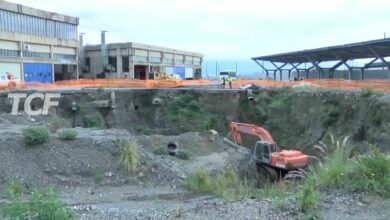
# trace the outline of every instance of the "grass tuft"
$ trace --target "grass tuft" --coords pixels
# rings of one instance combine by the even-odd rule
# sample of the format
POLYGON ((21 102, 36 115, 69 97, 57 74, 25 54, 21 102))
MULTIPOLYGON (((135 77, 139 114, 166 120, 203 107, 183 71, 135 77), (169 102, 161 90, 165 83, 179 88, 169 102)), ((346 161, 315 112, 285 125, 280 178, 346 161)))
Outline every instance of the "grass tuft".
POLYGON ((128 140, 124 140, 123 142, 122 140, 119 146, 120 147, 119 162, 128 172, 134 172, 137 170, 139 162, 139 157, 135 143, 128 140))
POLYGON ((12 199, 20 197, 23 194, 24 190, 24 186, 18 181, 12 181, 8 183, 5 189, 5 195, 8 197, 6 198, 12 199))

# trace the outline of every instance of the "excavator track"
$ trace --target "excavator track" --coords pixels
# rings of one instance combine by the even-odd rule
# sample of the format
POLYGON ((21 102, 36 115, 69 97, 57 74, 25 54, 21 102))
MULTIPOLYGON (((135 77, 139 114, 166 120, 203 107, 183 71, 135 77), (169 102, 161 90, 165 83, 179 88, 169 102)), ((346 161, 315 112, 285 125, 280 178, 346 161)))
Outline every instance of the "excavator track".
POLYGON ((259 175, 264 174, 266 175, 264 176, 267 176, 268 181, 273 182, 277 181, 279 179, 278 174, 275 170, 271 168, 264 165, 258 164, 257 165, 257 171, 259 175))

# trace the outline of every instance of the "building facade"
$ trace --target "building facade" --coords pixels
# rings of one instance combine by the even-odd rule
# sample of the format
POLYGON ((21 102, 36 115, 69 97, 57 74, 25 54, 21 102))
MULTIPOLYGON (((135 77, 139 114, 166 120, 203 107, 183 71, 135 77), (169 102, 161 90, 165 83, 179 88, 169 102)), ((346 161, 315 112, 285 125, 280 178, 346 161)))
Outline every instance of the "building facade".
POLYGON ((79 19, 78 18, 45 11, 29 7, 0 0, 0 83, 11 79, 31 82, 35 81, 43 83, 49 83, 59 80, 74 79, 78 78, 78 55, 79 51, 78 32, 79 19))
POLYGON ((81 52, 83 54, 80 58, 86 60, 79 63, 86 63, 82 68, 85 77, 117 78, 140 79, 154 79, 157 73, 164 73, 183 79, 200 79, 202 76, 202 65, 203 55, 198 53, 184 51, 136 43, 117 43, 105 45, 105 37, 102 33, 102 45, 89 45, 82 47, 81 52))

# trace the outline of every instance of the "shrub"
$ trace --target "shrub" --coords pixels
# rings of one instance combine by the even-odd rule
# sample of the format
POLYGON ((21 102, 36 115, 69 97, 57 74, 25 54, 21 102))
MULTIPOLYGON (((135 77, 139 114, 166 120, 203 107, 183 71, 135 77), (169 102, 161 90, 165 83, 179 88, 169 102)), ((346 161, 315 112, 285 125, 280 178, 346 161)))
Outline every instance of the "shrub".
POLYGON ((231 169, 226 169, 228 170, 225 170, 217 176, 213 182, 213 190, 216 195, 220 197, 225 199, 230 200, 236 199, 240 197, 246 197, 249 193, 250 192, 246 193, 243 185, 239 179, 238 176, 235 171, 231 169))
POLYGON ((341 145, 338 141, 330 147, 336 149, 330 151, 323 164, 318 167, 315 171, 310 172, 309 176, 313 176, 313 178, 319 186, 323 188, 330 187, 336 187, 351 191, 375 193, 383 197, 390 197, 390 158, 388 158, 386 154, 382 153, 374 146, 370 146, 370 150, 368 154, 364 155, 358 155, 353 158, 350 158, 352 148, 345 147, 348 139, 346 137, 341 145))
POLYGON ((264 123, 268 118, 268 117, 267 113, 265 109, 259 106, 256 106, 255 109, 255 115, 259 118, 262 123, 264 123))
POLYGON ((372 88, 363 88, 361 91, 360 96, 363 98, 368 98, 374 96, 375 96, 379 97, 384 95, 384 93, 380 91, 375 90, 372 88))
POLYGON ((204 169, 200 169, 193 174, 188 178, 186 182, 186 186, 189 190, 197 192, 207 192, 215 194, 217 196, 229 201, 238 199, 243 198, 254 197, 270 197, 269 195, 277 197, 286 195, 283 188, 277 189, 274 191, 269 190, 269 194, 266 196, 266 192, 262 190, 254 189, 248 187, 245 182, 241 182, 238 176, 235 171, 231 169, 227 169, 223 171, 215 177, 211 177, 208 172, 208 171, 204 169))
POLYGON ((43 127, 30 127, 22 130, 22 132, 23 138, 26 144, 31 145, 35 145, 45 143, 49 138, 49 133, 47 129, 43 127))
POLYGON ((16 181, 13 181, 9 182, 5 189, 5 193, 8 198, 11 199, 17 198, 21 196, 24 190, 24 187, 20 182, 16 181))
POLYGON ((349 190, 353 191, 370 192, 375 193, 384 197, 390 197, 390 160, 385 154, 380 152, 377 148, 371 146, 369 154, 360 156, 355 160, 351 162, 350 169, 348 173, 348 181, 345 187, 349 190))
POLYGON ((139 156, 136 147, 135 143, 127 140, 123 141, 121 141, 120 146, 119 162, 127 171, 131 172, 135 172, 137 169, 137 168, 139 161, 139 156))
POLYGON ((76 139, 77 135, 78 135, 76 130, 74 129, 60 129, 57 133, 58 137, 63 140, 72 140, 76 139))
POLYGON ((102 173, 97 171, 96 173, 95 171, 94 178, 94 182, 97 184, 101 183, 104 179, 104 177, 102 173))
POLYGON ((278 182, 275 184, 268 185, 261 189, 255 191, 254 193, 254 197, 259 198, 270 198, 275 200, 282 199, 288 196, 294 189, 293 190, 294 185, 292 185, 286 182, 280 181, 282 182, 278 182))
POLYGON ((211 116, 207 118, 203 125, 204 129, 207 130, 215 129, 215 127, 216 127, 219 120, 219 117, 216 115, 211 115, 211 116))
POLYGON ((310 178, 307 178, 303 186, 301 191, 297 193, 296 197, 298 204, 303 213, 310 213, 312 216, 315 212, 315 210, 316 206, 320 199, 320 194, 315 190, 314 185, 315 184, 314 179, 309 177, 310 178))
POLYGON ((184 160, 189 160, 191 156, 191 153, 189 151, 183 150, 179 150, 177 155, 176 156, 181 159, 184 160))
POLYGON ((323 187, 341 187, 344 182, 345 181, 348 167, 347 161, 351 155, 352 148, 348 147, 347 144, 349 138, 346 136, 341 144, 339 141, 332 141, 332 145, 329 147, 328 151, 329 155, 325 158, 324 163, 320 165, 319 169, 316 175, 319 185, 323 187))
POLYGON ((22 202, 20 198, 14 198, 11 203, 5 206, 4 211, 4 217, 14 219, 27 219, 50 220, 58 220, 56 219, 64 220, 68 220, 75 219, 76 215, 74 211, 68 208, 61 202, 57 198, 54 193, 53 189, 49 189, 47 193, 43 194, 36 190, 32 193, 32 197, 30 201, 26 203, 22 202))
POLYGON ((102 121, 100 114, 97 112, 93 112, 95 113, 89 114, 84 115, 83 120, 83 126, 87 128, 101 127, 102 121))
POLYGON ((189 177, 186 182, 186 185, 189 190, 196 192, 211 192, 213 189, 212 185, 211 178, 207 170, 203 169, 199 169, 201 170, 198 170, 189 177))
POLYGON ((161 155, 168 154, 167 148, 165 147, 157 147, 159 148, 155 148, 153 151, 154 154, 157 155, 161 155))
POLYGON ((324 123, 323 121, 324 128, 325 127, 329 127, 333 125, 338 121, 340 114, 340 110, 338 106, 334 104, 331 104, 325 108, 325 112, 323 116, 324 123))
POLYGON ((188 106, 188 109, 194 112, 200 112, 201 110, 201 109, 197 101, 196 100, 192 100, 189 104, 188 102, 187 108, 188 106))
POLYGON ((58 116, 54 116, 49 118, 48 122, 50 130, 51 133, 55 133, 58 129, 68 127, 70 127, 70 122, 65 119, 58 116))
POLYGON ((370 118, 371 121, 373 125, 378 126, 380 126, 382 123, 382 117, 381 113, 377 110, 374 110, 370 118))

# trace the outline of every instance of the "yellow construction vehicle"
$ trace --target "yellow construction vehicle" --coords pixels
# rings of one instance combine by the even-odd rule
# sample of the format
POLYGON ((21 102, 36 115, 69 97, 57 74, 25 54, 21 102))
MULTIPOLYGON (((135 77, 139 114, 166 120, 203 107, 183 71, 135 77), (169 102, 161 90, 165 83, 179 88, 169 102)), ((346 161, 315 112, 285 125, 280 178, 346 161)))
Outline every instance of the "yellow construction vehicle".
POLYGON ((155 74, 154 72, 154 79, 157 80, 177 80, 177 79, 173 74, 167 73, 156 72, 155 74))

